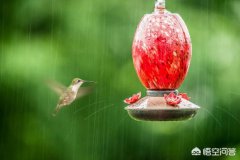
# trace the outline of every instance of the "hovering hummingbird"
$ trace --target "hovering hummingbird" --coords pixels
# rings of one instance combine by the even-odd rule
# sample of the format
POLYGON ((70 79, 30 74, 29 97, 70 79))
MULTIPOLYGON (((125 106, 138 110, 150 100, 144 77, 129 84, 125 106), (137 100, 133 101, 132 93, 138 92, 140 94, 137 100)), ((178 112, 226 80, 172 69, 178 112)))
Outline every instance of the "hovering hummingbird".
POLYGON ((85 95, 91 92, 92 91, 92 87, 81 87, 82 84, 86 82, 91 82, 96 83, 93 81, 89 81, 83 80, 79 78, 74 78, 71 83, 69 87, 65 87, 65 86, 57 82, 53 81, 49 81, 47 82, 50 88, 56 92, 60 97, 57 105, 53 114, 51 115, 55 116, 59 112, 61 108, 69 105, 76 99, 85 95))

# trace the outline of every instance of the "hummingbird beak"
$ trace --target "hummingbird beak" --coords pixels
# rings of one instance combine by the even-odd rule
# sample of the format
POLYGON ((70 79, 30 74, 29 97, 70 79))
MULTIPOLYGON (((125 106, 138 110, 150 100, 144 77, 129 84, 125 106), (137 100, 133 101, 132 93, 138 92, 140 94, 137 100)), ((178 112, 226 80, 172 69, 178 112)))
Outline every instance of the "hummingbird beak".
POLYGON ((93 81, 83 80, 82 80, 85 84, 86 82, 89 83, 97 83, 93 81))

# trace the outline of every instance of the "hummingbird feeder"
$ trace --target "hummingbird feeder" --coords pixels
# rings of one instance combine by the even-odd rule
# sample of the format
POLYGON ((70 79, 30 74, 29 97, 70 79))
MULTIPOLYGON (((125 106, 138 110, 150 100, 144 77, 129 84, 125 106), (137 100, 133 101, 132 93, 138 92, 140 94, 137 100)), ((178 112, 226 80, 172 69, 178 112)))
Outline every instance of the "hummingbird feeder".
POLYGON ((139 93, 125 100, 129 105, 125 108, 131 117, 137 120, 162 121, 184 120, 194 117, 200 107, 189 101, 189 98, 186 93, 178 93, 178 89, 184 80, 188 71, 192 53, 192 47, 189 32, 184 22, 179 14, 171 13, 165 9, 165 0, 157 0, 155 3, 155 9, 153 13, 149 14, 145 14, 137 28, 133 42, 132 49, 132 56, 135 69, 141 82, 147 90, 147 96, 140 99, 142 93, 139 93))

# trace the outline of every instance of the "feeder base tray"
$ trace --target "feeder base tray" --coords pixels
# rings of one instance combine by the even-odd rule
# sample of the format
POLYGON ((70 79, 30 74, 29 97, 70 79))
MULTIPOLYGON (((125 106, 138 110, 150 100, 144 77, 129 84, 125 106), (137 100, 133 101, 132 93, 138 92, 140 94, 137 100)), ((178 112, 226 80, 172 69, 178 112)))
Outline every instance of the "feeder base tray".
POLYGON ((136 120, 155 121, 177 121, 189 119, 195 116, 197 112, 200 107, 187 100, 183 99, 182 100, 177 106, 173 106, 167 105, 165 100, 164 97, 158 97, 146 96, 135 103, 124 108, 128 111, 128 113, 132 118, 136 120))

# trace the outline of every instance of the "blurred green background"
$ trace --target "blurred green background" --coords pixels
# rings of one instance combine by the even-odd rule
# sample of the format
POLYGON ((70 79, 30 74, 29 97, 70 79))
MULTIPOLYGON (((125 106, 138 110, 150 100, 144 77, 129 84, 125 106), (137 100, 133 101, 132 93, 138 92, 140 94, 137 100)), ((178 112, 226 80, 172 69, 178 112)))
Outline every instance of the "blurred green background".
MULTIPOLYGON (((193 49, 193 55, 189 72, 187 77, 179 90, 187 93, 193 98, 190 100, 202 107, 194 119, 180 122, 140 122, 132 120, 124 109, 123 99, 139 91, 145 94, 145 89, 139 82, 132 63, 131 52, 131 46, 135 30, 142 16, 153 11, 154 1, 138 0, 125 1, 107 0, 0 0, 0 94, 1 98, 0 111, 0 159, 29 160, 57 159, 76 160, 130 160, 134 159, 141 160, 179 160, 194 159, 190 152, 195 147, 203 148, 207 147, 218 148, 225 147, 236 148, 236 157, 222 156, 216 159, 240 160, 240 56, 240 0, 167 0, 167 8, 172 12, 179 13, 187 24, 192 39, 193 49), (92 94, 75 102, 69 107, 63 109, 56 118, 50 116, 59 98, 43 84, 45 79, 55 79, 68 86, 74 77, 97 81, 97 86, 92 94)), ((196 159, 214 159, 214 157, 199 157, 196 159)))

